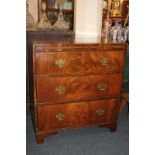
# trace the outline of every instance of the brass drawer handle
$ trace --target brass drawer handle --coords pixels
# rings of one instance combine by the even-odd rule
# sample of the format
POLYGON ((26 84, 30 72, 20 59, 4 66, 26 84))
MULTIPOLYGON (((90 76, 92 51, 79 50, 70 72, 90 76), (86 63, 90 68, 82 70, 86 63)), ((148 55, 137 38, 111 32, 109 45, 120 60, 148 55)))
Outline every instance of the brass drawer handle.
POLYGON ((103 109, 98 109, 95 113, 97 114, 95 115, 102 116, 105 112, 105 110, 103 109))
POLYGON ((99 85, 98 83, 97 88, 102 91, 106 90, 108 86, 106 85, 108 84, 102 83, 100 84, 99 85))
POLYGON ((57 86, 55 90, 58 94, 62 94, 66 92, 66 88, 61 86, 58 86, 58 88, 57 86))
POLYGON ((58 121, 63 121, 65 119, 65 115, 61 113, 57 114, 56 113, 56 117, 58 121))
POLYGON ((100 62, 102 66, 106 66, 109 65, 110 62, 108 58, 104 57, 100 60, 100 62))
POLYGON ((65 60, 63 59, 59 59, 55 61, 55 66, 57 66, 59 68, 63 68, 65 64, 65 60))

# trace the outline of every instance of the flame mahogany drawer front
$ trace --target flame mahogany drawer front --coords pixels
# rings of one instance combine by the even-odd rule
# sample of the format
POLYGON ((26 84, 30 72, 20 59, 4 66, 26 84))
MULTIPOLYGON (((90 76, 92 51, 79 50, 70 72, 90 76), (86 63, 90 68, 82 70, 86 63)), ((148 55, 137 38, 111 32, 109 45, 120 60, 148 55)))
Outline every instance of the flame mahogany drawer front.
POLYGON ((62 130, 70 128, 82 127, 90 125, 98 125, 101 127, 105 127, 109 128, 111 132, 116 131, 117 119, 119 111, 120 101, 120 97, 125 56, 125 52, 126 48, 125 44, 110 43, 106 44, 102 43, 98 44, 74 44, 74 41, 70 42, 66 40, 66 41, 55 43, 51 41, 37 41, 37 40, 32 43, 32 50, 29 56, 30 87, 31 101, 31 108, 33 119, 37 143, 42 143, 45 138, 62 130))
POLYGON ((121 80, 121 75, 119 74, 108 74, 106 75, 93 75, 74 77, 60 77, 40 78, 36 78, 36 83, 37 101, 38 103, 47 102, 55 103, 56 102, 66 102, 83 100, 99 98, 111 96, 119 96, 120 92, 121 80))
POLYGON ((109 100, 101 100, 85 102, 73 103, 64 104, 52 105, 39 106, 37 107, 38 111, 38 130, 40 131, 44 131, 48 130, 65 128, 72 127, 79 127, 83 125, 87 125, 93 123, 91 124, 102 123, 100 124, 110 121, 112 121, 113 116, 112 112, 114 112, 117 104, 115 99, 111 99, 109 100))
POLYGON ((65 74, 70 74, 77 73, 75 74, 82 73, 102 73, 119 72, 123 70, 123 56, 122 51, 110 51, 106 52, 98 51, 94 52, 92 51, 80 52, 74 51, 69 51, 67 52, 35 52, 35 74, 39 75, 54 74, 62 75, 65 74))

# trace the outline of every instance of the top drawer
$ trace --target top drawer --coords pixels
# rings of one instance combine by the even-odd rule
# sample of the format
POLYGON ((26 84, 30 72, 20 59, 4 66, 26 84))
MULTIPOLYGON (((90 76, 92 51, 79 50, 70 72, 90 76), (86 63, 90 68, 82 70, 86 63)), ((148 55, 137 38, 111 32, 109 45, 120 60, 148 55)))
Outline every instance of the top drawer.
POLYGON ((83 73, 88 74, 93 73, 97 74, 98 73, 102 73, 119 72, 123 70, 124 60, 124 52, 122 51, 85 51, 81 52, 75 51, 70 51, 66 52, 35 52, 34 54, 35 70, 35 74, 39 75, 56 74, 56 75, 73 74, 78 74, 83 73))

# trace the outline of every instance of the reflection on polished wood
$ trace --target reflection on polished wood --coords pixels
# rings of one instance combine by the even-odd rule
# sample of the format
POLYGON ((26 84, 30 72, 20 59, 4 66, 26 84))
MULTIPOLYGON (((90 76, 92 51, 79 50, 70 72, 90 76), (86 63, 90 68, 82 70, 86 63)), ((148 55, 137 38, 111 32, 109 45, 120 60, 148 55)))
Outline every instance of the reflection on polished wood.
POLYGON ((126 46, 124 43, 115 43, 109 42, 105 44, 101 41, 100 43, 75 43, 75 38, 69 37, 65 37, 60 39, 36 39, 31 41, 30 44, 28 59, 29 65, 29 71, 31 102, 32 117, 34 121, 35 130, 37 143, 42 143, 47 136, 52 135, 62 130, 66 130, 70 128, 74 128, 83 127, 91 125, 98 125, 110 128, 110 132, 116 131, 117 119, 120 106, 120 99, 122 80, 123 75, 126 46))

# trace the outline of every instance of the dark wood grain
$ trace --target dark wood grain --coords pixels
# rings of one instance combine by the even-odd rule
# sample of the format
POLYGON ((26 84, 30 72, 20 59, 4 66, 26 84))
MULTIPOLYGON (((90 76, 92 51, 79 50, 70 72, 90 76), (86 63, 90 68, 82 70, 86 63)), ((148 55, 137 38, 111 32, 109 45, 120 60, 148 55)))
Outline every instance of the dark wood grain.
POLYGON ((113 109, 118 105, 115 103, 115 99, 109 99, 111 100, 106 99, 108 100, 103 100, 84 102, 74 103, 64 104, 54 105, 38 106, 38 131, 53 131, 51 130, 56 129, 60 130, 62 128, 74 127, 79 126, 84 126, 90 124, 94 124, 98 123, 102 124, 103 123, 112 121, 113 109), (64 120, 57 120, 59 119, 55 116, 60 114, 63 114, 64 116, 64 120), (100 110, 104 110, 103 115, 102 113, 100 114, 96 113, 100 110))
MULTIPOLYGON (((33 68, 32 53, 33 53, 32 42, 35 40, 49 40, 53 41, 58 40, 60 41, 65 39, 63 38, 72 38, 73 36, 73 32, 71 31, 61 31, 45 30, 34 30, 32 31, 26 31, 26 81, 26 102, 28 106, 27 107, 31 106, 30 105, 29 103, 31 102, 32 103, 33 101, 33 91, 32 84, 33 86, 32 79, 33 79, 32 77, 33 71, 32 66, 33 68)), ((34 104, 30 104, 32 105, 34 104)))
POLYGON ((69 51, 67 52, 36 52, 35 55, 35 74, 40 75, 55 74, 60 75, 74 73, 85 73, 89 74, 96 73, 100 74, 101 73, 106 73, 119 72, 123 70, 123 63, 122 65, 123 59, 123 51, 107 51, 109 52, 100 51, 92 52, 94 51, 84 52, 69 51), (59 67, 56 63, 56 62, 61 60, 65 62, 64 63, 62 67, 59 67), (102 64, 103 59, 108 61, 108 63, 106 64, 102 64))
POLYGON ((46 130, 44 131, 48 130, 64 128, 70 127, 78 125, 83 125, 87 123, 89 123, 89 112, 88 103, 73 103, 71 104, 62 104, 56 105, 38 106, 38 129, 39 131, 46 130), (62 114, 65 116, 64 120, 60 121, 56 118, 56 115, 60 115, 58 114, 62 114))
POLYGON ((54 102, 52 103, 59 102, 65 102, 82 100, 89 99, 93 99, 98 97, 111 96, 118 96, 120 95, 121 87, 121 75, 119 74, 107 74, 105 75, 98 75, 90 76, 92 75, 87 76, 71 77, 62 77, 38 78, 34 79, 36 80, 37 101, 37 103, 48 102, 54 102), (65 91, 61 94, 60 94, 55 90, 60 87, 66 88, 65 89, 65 91), (103 83, 107 85, 107 89, 106 87, 105 90, 100 90, 99 86, 103 83))
POLYGON ((93 44, 76 44, 74 38, 68 37, 51 39, 46 36, 38 36, 38 39, 32 40, 30 41, 29 52, 29 77, 31 101, 31 109, 34 121, 34 125, 37 143, 42 143, 46 137, 59 131, 64 130, 92 125, 100 125, 109 128, 111 132, 116 131, 118 114, 120 105, 120 98, 122 83, 125 57, 126 45, 122 43, 113 43, 109 42, 106 44, 102 42, 93 44), (58 60, 65 60, 64 64, 59 66, 56 62, 58 60), (104 57, 108 58, 108 63, 101 61, 104 57))

